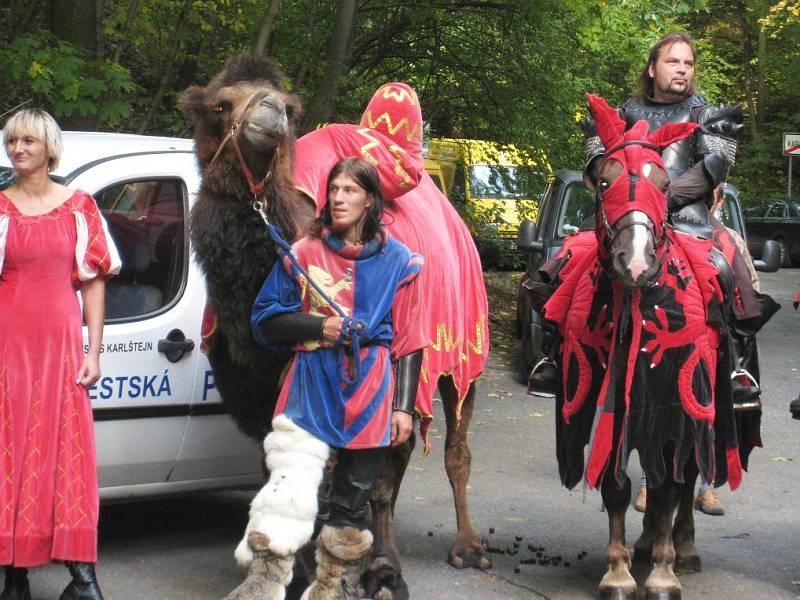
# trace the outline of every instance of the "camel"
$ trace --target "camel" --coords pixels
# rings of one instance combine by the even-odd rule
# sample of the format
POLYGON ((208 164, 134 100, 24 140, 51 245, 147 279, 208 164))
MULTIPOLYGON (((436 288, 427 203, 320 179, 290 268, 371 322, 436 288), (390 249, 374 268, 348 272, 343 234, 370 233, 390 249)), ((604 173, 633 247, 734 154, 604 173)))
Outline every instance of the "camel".
MULTIPOLYGON (((296 154, 306 162, 321 162, 318 155, 302 157, 303 142, 298 144, 294 133, 301 106, 298 98, 284 89, 282 73, 267 59, 245 55, 231 58, 222 71, 205 86, 190 86, 180 98, 180 109, 193 126, 197 158, 203 181, 191 217, 191 234, 197 258, 207 280, 208 300, 205 335, 209 359, 225 406, 242 431, 260 442, 268 433, 279 390, 280 375, 291 356, 268 352, 257 345, 249 332, 252 303, 276 258, 276 245, 266 230, 265 217, 290 242, 302 236, 315 216, 319 197, 314 190, 296 188, 296 154), (253 209, 255 200, 262 212, 253 209)), ((455 301, 466 293, 472 305, 484 308, 470 323, 462 317, 450 323, 429 323, 433 345, 428 349, 418 401, 428 397, 421 410, 424 426, 430 421, 430 398, 438 385, 444 405, 447 428, 445 464, 454 492, 458 531, 448 559, 455 567, 491 567, 485 546, 470 523, 466 497, 470 458, 466 437, 475 397, 474 381, 483 369, 488 349, 486 298, 476 250, 467 230, 454 211, 421 168, 421 135, 413 141, 420 146, 419 155, 401 150, 393 139, 366 125, 373 143, 366 152, 392 161, 387 177, 403 175, 398 186, 382 178, 389 218, 395 223, 415 219, 407 227, 412 239, 405 239, 389 227, 389 233, 426 257, 426 266, 444 260, 440 272, 463 262, 479 272, 465 293, 463 278, 438 283, 437 295, 455 301), (435 236, 425 229, 431 214, 448 218, 448 238, 435 240, 437 245, 426 252, 425 240, 435 236), (441 343, 444 330, 448 344, 441 343)), ((384 470, 385 476, 372 495, 374 554, 363 580, 367 597, 408 598, 394 537, 394 510, 398 489, 414 445, 414 439, 392 452, 384 470)), ((247 588, 258 589, 259 567, 252 563, 247 588)))

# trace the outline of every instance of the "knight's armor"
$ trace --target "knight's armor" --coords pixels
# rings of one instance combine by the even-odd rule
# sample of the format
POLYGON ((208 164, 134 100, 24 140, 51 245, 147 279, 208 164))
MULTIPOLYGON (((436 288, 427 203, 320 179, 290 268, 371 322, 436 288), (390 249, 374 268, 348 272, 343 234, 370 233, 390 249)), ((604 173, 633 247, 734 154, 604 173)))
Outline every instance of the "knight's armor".
MULTIPOLYGON (((711 237, 708 225, 708 210, 702 201, 717 186, 725 180, 735 161, 737 135, 743 126, 741 107, 732 105, 711 106, 702 96, 695 94, 675 103, 660 103, 650 99, 642 100, 631 98, 618 109, 620 115, 626 122, 628 129, 640 120, 646 120, 652 131, 668 123, 694 122, 700 125, 694 135, 675 142, 663 151, 662 158, 671 182, 675 182, 693 168, 702 163, 701 169, 707 183, 696 197, 686 199, 670 194, 670 214, 672 222, 677 228, 696 235, 711 237)), ((586 137, 587 162, 585 171, 593 183, 596 178, 596 170, 605 151, 591 119, 587 119, 582 124, 586 137)))

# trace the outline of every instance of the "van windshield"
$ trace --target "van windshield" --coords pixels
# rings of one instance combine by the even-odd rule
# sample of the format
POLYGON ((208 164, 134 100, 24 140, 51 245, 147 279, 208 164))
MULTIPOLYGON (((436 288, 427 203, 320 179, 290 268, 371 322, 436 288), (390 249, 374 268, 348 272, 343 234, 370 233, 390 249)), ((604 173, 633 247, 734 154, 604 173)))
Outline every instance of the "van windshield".
POLYGON ((545 184, 545 178, 542 173, 527 167, 477 164, 470 166, 469 172, 470 190, 472 198, 530 199, 537 199, 541 197, 545 184))

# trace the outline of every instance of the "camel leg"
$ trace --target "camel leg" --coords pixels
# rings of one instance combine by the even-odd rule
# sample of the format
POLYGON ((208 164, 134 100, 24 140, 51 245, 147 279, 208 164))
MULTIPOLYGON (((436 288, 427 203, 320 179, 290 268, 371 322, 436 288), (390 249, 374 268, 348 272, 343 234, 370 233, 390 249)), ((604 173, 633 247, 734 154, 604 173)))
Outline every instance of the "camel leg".
POLYGON ((675 565, 675 571, 682 574, 702 572, 701 558, 695 544, 695 532, 693 502, 695 485, 698 474, 696 465, 693 460, 689 460, 684 474, 685 484, 681 486, 680 496, 678 500, 678 507, 673 528, 673 542, 676 554, 675 565))
POLYGON ((451 377, 442 377, 439 383, 439 389, 443 404, 446 420, 445 467, 453 492, 457 523, 457 533, 448 555, 448 563, 457 568, 475 567, 481 569, 489 569, 492 565, 487 549, 474 529, 469 516, 466 490, 470 474, 471 454, 467 444, 467 434, 473 412, 475 397, 475 383, 471 384, 460 409, 460 419, 458 412, 458 393, 451 377))
MULTIPOLYGON (((630 572, 631 564, 630 553, 626 545, 625 536, 625 516, 631 497, 631 484, 630 479, 626 477, 624 486, 620 488, 617 483, 611 469, 607 469, 601 485, 601 490, 603 501, 609 519, 609 540, 607 548, 607 558, 608 568, 599 585, 599 591, 601 598, 609 600, 632 600, 636 593, 636 582, 630 572)), ((650 499, 648 496, 648 507, 650 499)))
POLYGON ((413 433, 408 442, 396 448, 391 449, 386 459, 380 476, 371 494, 373 545, 370 562, 363 576, 365 597, 380 600, 407 600, 409 596, 408 587, 403 578, 399 553, 396 545, 394 511, 401 483, 415 445, 415 437, 413 433))
MULTIPOLYGON (((672 538, 672 524, 675 508, 686 484, 677 484, 668 476, 660 487, 648 491, 648 500, 646 512, 649 516, 655 537, 652 549, 652 560, 650 573, 645 583, 646 595, 647 600, 678 600, 681 596, 681 585, 673 570, 675 562, 675 551, 672 538)), ((692 488, 688 488, 690 497, 692 493, 692 488)))

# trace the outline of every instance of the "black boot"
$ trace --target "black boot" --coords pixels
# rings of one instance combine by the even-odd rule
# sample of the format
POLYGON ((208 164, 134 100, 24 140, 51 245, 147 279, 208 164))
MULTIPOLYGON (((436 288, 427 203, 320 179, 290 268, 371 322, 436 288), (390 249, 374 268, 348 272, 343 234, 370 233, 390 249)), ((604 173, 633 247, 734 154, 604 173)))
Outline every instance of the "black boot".
POLYGON ((73 579, 60 596, 58 600, 103 600, 103 596, 97 583, 95 573, 94 564, 90 563, 76 562, 65 562, 66 565, 73 579))
POLYGON ((27 574, 28 570, 25 568, 18 568, 11 566, 5 566, 5 583, 3 591, 0 594, 0 600, 31 600, 31 596, 27 574))
POLYGON ((761 408, 760 389, 757 383, 751 374, 744 369, 740 369, 732 374, 731 378, 734 409, 738 411, 747 410, 756 410, 761 408))
POLYGON ((797 398, 790 402, 790 411, 794 419, 800 420, 800 396, 797 398))
POLYGON ((560 375, 557 363, 553 359, 547 358, 543 358, 534 366, 529 376, 528 383, 528 394, 547 394, 554 395, 557 393, 560 382, 560 375))

